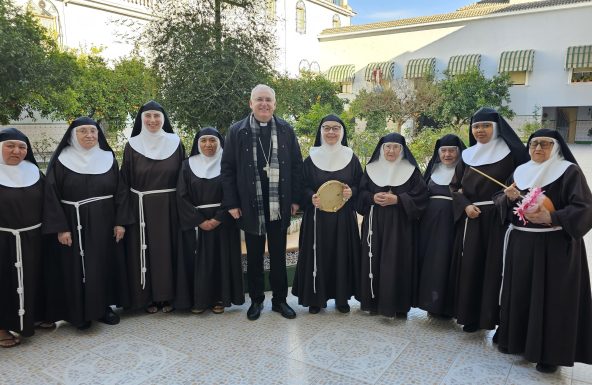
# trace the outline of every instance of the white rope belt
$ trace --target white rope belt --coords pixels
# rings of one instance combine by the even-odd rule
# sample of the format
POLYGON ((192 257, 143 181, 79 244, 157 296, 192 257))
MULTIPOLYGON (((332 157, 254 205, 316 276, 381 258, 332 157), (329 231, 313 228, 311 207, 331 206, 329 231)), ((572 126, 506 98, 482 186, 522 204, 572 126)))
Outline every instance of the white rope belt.
MULTIPOLYGON (((463 247, 462 249, 461 256, 465 255, 464 254, 464 250, 465 240, 468 222, 469 219, 468 216, 465 219, 465 221, 463 233, 463 244, 462 242, 463 247)), ((492 205, 495 203, 492 201, 478 201, 480 202, 476 202, 472 203, 472 205, 479 206, 492 205)))
MULTIPOLYGON (((215 203, 211 204, 207 204, 194 207, 197 209, 199 209, 212 208, 221 206, 221 203, 215 203)), ((199 239, 199 226, 197 226, 196 228, 195 226, 196 238, 196 246, 199 239)))
POLYGON ((505 264, 507 249, 511 232, 514 230, 526 232, 541 233, 559 231, 563 229, 561 226, 558 226, 546 228, 533 228, 521 227, 510 224, 507 229, 505 233, 503 247, 503 254, 502 275, 502 279, 500 288, 499 299, 499 304, 501 304, 501 298, 503 286, 504 278, 505 264))
POLYGON ((143 203, 143 196, 148 195, 163 193, 167 193, 176 191, 176 188, 156 190, 144 191, 145 192, 140 191, 130 188, 130 191, 138 195, 139 201, 138 207, 139 205, 140 239, 140 262, 141 280, 142 290, 144 290, 146 282, 145 283, 146 265, 146 252, 147 246, 146 242, 145 229, 146 225, 145 221, 143 203))
POLYGON ((317 240, 316 242, 317 236, 317 209, 315 206, 314 213, 313 221, 314 223, 313 244, 314 267, 313 272, 313 291, 316 295, 316 286, 317 264, 317 240))
POLYGON ((24 327, 23 318, 25 313, 24 304, 24 277, 22 255, 22 249, 20 233, 28 231, 42 227, 42 223, 40 223, 29 227, 17 229, 6 228, 0 227, 0 231, 12 233, 15 237, 16 241, 16 261, 14 265, 17 270, 17 274, 18 286, 17 291, 19 298, 19 306, 18 315, 20 319, 20 327, 22 332, 24 327))
POLYGON ((369 253, 368 251, 369 261, 369 269, 370 289, 372 298, 376 298, 375 297, 373 290, 373 282, 372 263, 372 259, 373 255, 372 250, 373 220, 373 213, 374 205, 371 205, 370 209, 369 218, 368 232, 367 237, 367 243, 369 247, 369 253))
POLYGON ((434 196, 430 196, 429 199, 438 199, 449 200, 453 200, 453 198, 448 196, 440 195, 432 195, 434 196))
POLYGON ((79 209, 82 205, 102 200, 113 198, 113 195, 106 196, 93 197, 79 201, 75 202, 73 201, 61 200, 62 203, 74 206, 76 211, 77 221, 77 228, 79 248, 79 253, 81 257, 82 273, 83 274, 82 281, 84 284, 86 278, 85 271, 85 267, 84 252, 82 242, 82 228, 80 218, 80 213, 79 209))

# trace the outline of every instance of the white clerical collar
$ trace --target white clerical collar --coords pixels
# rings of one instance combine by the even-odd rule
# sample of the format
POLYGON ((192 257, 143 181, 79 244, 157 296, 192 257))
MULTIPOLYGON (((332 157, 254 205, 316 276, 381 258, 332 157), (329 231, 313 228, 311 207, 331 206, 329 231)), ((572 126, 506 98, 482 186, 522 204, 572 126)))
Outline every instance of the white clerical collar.
POLYGON ((95 146, 88 150, 81 146, 76 136, 76 128, 72 128, 69 140, 69 146, 64 147, 57 159, 67 168, 79 174, 91 174, 96 175, 105 173, 111 169, 114 161, 114 157, 112 152, 101 149, 98 143, 95 146))
POLYGON ((416 167, 405 158, 403 148, 401 151, 398 158, 393 161, 388 161, 384 156, 383 146, 381 146, 378 159, 366 165, 366 171, 373 183, 380 187, 391 186, 400 186, 409 180, 416 168, 416 167))
POLYGON ((430 177, 433 182, 439 185, 449 185, 454 175, 455 171, 455 165, 457 164, 446 165, 440 162, 435 164, 430 177))
MULTIPOLYGON (((40 177, 40 172, 37 166, 26 160, 21 161, 18 165, 7 165, 0 154, 0 184, 6 187, 17 188, 28 187, 36 183, 40 177)), ((4 142, 0 142, 0 150, 2 147, 4 142)))
POLYGON ((338 141, 332 145, 325 143, 321 133, 321 146, 314 147, 310 148, 309 155, 314 165, 319 169, 330 172, 337 171, 345 168, 350 163, 353 156, 353 150, 350 148, 341 144, 343 136, 343 130, 342 128, 338 141))
POLYGON ((478 166, 496 163, 506 157, 511 151, 510 149, 502 137, 498 135, 498 128, 496 122, 489 122, 493 124, 493 132, 491 140, 488 142, 483 144, 477 141, 476 144, 466 149, 462 153, 462 158, 465 163, 471 166, 478 166))
POLYGON ((563 175, 565 171, 572 163, 564 159, 560 151, 560 145, 556 139, 548 137, 544 138, 554 142, 550 158, 544 162, 538 163, 532 160, 519 166, 514 172, 514 180, 517 187, 521 190, 537 187, 541 188, 548 185, 556 180, 563 175))
POLYGON ((216 138, 217 146, 216 152, 213 156, 209 157, 201 153, 189 157, 189 166, 194 175, 200 178, 208 179, 212 179, 220 175, 221 165, 221 161, 223 150, 220 144, 219 138, 213 135, 203 135, 199 138, 208 137, 216 138))
POLYGON ((143 116, 146 112, 142 112, 142 128, 139 134, 130 138, 129 143, 134 150, 148 158, 155 160, 161 160, 169 158, 177 149, 181 139, 175 134, 166 132, 161 128, 164 124, 164 115, 158 111, 162 116, 162 124, 160 128, 157 132, 151 132, 143 125, 143 116))

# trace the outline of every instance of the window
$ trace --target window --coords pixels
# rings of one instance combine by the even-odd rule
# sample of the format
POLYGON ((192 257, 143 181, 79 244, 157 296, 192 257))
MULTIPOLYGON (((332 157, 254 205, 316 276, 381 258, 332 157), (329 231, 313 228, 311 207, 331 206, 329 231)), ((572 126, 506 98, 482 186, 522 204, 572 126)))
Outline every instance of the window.
POLYGON ((353 84, 351 83, 341 83, 341 93, 345 93, 349 94, 353 93, 353 84))
POLYGON ((342 6, 342 0, 333 0, 333 4, 337 5, 338 6, 342 6))
POLYGON ((48 0, 47 1, 41 0, 37 2, 29 2, 28 7, 29 9, 37 19, 40 25, 45 28, 50 37, 60 44, 61 42, 61 34, 59 16, 58 10, 52 2, 48 0))
POLYGON ((333 28, 337 28, 341 27, 341 22, 339 17, 336 13, 333 17, 332 22, 332 26, 333 28))
POLYGON ((586 67, 582 68, 574 68, 572 71, 571 78, 571 82, 573 83, 592 82, 592 67, 586 67))
POLYGON ((304 1, 298 1, 297 5, 296 6, 296 31, 299 33, 305 33, 306 31, 306 13, 305 6, 303 2, 304 1))
POLYGON ((527 83, 527 71, 509 71, 508 73, 510 76, 510 80, 512 85, 526 85, 527 83))
POLYGON ((272 20, 276 18, 276 0, 266 0, 266 12, 268 19, 272 20))

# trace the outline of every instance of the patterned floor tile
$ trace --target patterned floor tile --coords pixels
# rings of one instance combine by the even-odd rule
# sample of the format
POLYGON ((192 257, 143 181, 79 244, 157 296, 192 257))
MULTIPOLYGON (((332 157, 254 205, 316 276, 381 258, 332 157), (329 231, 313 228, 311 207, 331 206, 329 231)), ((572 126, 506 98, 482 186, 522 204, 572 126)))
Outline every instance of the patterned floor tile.
POLYGON ((572 381, 572 372, 573 368, 569 367, 559 367, 559 369, 556 373, 548 374, 538 372, 535 368, 535 364, 529 362, 525 360, 522 360, 515 363, 512 367, 508 377, 507 384, 510 385, 536 385, 540 384, 561 385, 570 385, 572 381))
POLYGON ((64 384, 122 384, 130 385, 137 384, 159 373, 168 367, 185 358, 186 355, 176 352, 164 346, 152 343, 133 336, 125 336, 106 342, 72 358, 55 364, 44 369, 44 373, 64 384))
POLYGON ((316 334, 303 345, 292 352, 289 357, 336 373, 372 383, 378 379, 407 345, 409 341, 394 337, 388 337, 382 334, 367 330, 355 329, 338 325, 328 325, 326 328, 316 334))

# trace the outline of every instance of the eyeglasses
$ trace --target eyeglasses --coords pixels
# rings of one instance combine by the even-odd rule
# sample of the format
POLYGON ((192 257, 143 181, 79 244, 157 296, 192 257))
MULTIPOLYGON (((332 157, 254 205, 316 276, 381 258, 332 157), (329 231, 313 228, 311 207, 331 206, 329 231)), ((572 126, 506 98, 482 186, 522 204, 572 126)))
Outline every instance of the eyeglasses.
POLYGON ((476 130, 487 130, 493 128, 493 125, 490 123, 475 123, 471 126, 472 130, 478 131, 476 130))
POLYGON ((322 125, 321 127, 323 131, 327 133, 331 131, 336 132, 340 132, 342 128, 340 125, 334 126, 322 125))
POLYGON ((541 140, 537 141, 538 140, 533 140, 529 143, 529 147, 532 149, 536 149, 540 144, 541 149, 545 150, 551 148, 554 144, 554 142, 552 141, 541 140))
POLYGON ((386 152, 391 151, 395 151, 399 150, 399 152, 402 148, 402 145, 398 143, 387 143, 383 145, 383 150, 386 152))

